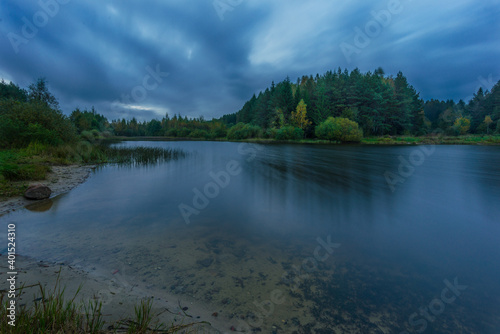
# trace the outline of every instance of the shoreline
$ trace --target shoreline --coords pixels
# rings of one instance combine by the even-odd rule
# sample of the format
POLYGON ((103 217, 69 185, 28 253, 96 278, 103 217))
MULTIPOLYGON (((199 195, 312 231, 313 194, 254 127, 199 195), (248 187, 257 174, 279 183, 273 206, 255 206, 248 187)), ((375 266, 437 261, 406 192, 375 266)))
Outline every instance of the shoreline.
MULTIPOLYGON (((100 270, 88 271, 76 264, 58 263, 38 260, 27 256, 17 255, 16 260, 17 273, 16 278, 18 288, 25 286, 21 293, 17 291, 16 301, 21 305, 31 306, 40 295, 40 283, 48 293, 54 292, 57 284, 57 288, 64 292, 65 301, 71 300, 79 289, 75 299, 76 303, 86 303, 95 300, 102 303, 102 313, 106 328, 116 322, 134 318, 134 307, 140 304, 141 300, 152 299, 151 315, 159 315, 155 318, 166 325, 176 325, 194 323, 201 323, 192 327, 198 333, 220 334, 224 333, 212 327, 214 320, 207 311, 200 308, 191 301, 180 301, 172 295, 155 296, 138 284, 130 285, 124 284, 124 279, 117 274, 109 273, 108 275, 100 270)), ((0 255, 2 271, 7 271, 6 255, 0 255)))
POLYGON ((51 166, 51 172, 47 174, 47 179, 38 181, 28 181, 28 185, 42 184, 48 186, 52 191, 50 198, 45 200, 30 200, 20 196, 11 197, 0 201, 0 217, 9 213, 25 207, 35 210, 43 210, 43 206, 51 203, 51 199, 67 192, 85 182, 97 165, 69 165, 65 166, 51 166))
MULTIPOLYGON (((115 268, 99 268, 93 267, 85 268, 77 263, 55 262, 34 258, 16 253, 17 281, 17 287, 27 286, 21 296, 17 296, 19 304, 32 305, 34 293, 39 297, 40 291, 38 282, 49 292, 53 291, 60 276, 59 287, 64 289, 65 300, 72 299, 82 283, 82 288, 76 298, 76 302, 102 301, 102 313, 106 322, 106 327, 120 320, 130 319, 134 318, 134 307, 139 305, 140 301, 153 298, 152 315, 159 315, 156 319, 167 325, 174 325, 202 322, 207 322, 191 327, 198 333, 218 334, 222 333, 237 332, 229 330, 231 326, 231 320, 221 315, 217 317, 211 316, 215 311, 204 305, 194 298, 187 296, 180 296, 162 291, 151 291, 144 282, 135 282, 115 268)), ((49 210, 52 205, 52 199, 77 187, 86 181, 98 165, 70 165, 68 166, 51 166, 52 170, 44 181, 29 181, 28 184, 44 184, 50 187, 52 191, 50 198, 45 200, 29 200, 21 196, 12 197, 0 202, 0 217, 7 218, 16 211, 24 208, 28 210, 41 211, 49 210)), ((0 267, 2 271, 7 272, 7 256, 3 252, 0 256, 0 267)), ((1 282, 0 286, 2 290, 6 282, 1 282)))
POLYGON ((139 136, 131 137, 119 136, 112 138, 113 140, 124 141, 203 141, 226 142, 265 144, 286 144, 329 145, 366 145, 370 146, 409 145, 500 145, 500 135, 470 135, 466 136, 422 136, 418 137, 404 136, 368 137, 363 138, 360 143, 351 143, 349 142, 343 143, 332 141, 317 139, 285 140, 281 140, 265 138, 231 139, 218 138, 213 139, 182 137, 167 137, 161 136, 153 137, 145 136, 143 137, 139 136))

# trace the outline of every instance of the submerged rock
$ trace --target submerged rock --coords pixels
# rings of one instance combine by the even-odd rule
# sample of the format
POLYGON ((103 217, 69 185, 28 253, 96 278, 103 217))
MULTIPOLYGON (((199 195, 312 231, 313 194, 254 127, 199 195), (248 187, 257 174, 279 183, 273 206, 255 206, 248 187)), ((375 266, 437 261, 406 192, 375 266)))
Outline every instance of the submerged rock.
POLYGON ((25 198, 35 200, 40 200, 49 198, 52 192, 50 188, 44 185, 38 184, 37 185, 33 185, 31 186, 25 191, 24 196, 25 198))
POLYGON ((214 261, 214 259, 212 258, 207 258, 203 260, 198 260, 197 263, 202 266, 205 267, 209 267, 214 261))

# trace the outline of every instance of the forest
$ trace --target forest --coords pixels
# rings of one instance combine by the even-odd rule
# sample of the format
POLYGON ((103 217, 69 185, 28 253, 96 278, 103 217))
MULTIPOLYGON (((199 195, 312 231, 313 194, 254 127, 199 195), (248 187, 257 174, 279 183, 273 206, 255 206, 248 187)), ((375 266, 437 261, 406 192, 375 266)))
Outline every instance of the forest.
POLYGON ((385 76, 382 68, 363 74, 357 69, 350 72, 339 68, 336 72, 330 71, 322 75, 304 76, 292 84, 288 78, 277 84, 272 83, 265 91, 251 97, 238 112, 221 117, 224 123, 229 125, 241 123, 257 126, 265 133, 271 135, 274 130, 287 126, 300 127, 305 133, 306 137, 314 137, 318 134, 313 130, 329 118, 345 118, 357 123, 365 136, 405 135, 422 136, 436 132, 451 136, 469 134, 488 134, 500 132, 500 81, 495 85, 490 92, 479 89, 468 103, 461 100, 456 103, 452 100, 443 101, 435 100, 423 101, 414 87, 409 84, 407 78, 400 72, 395 76, 385 76), (305 105, 302 108, 309 123, 305 125, 297 121, 296 108, 302 100, 305 105))
POLYGON ((255 138, 282 140, 322 139, 343 142, 359 142, 364 137, 395 136, 426 136, 437 133, 448 136, 457 136, 470 134, 489 135, 500 133, 500 81, 489 91, 478 90, 469 102, 449 100, 445 101, 433 100, 423 101, 415 89, 400 71, 395 77, 385 75, 381 67, 372 72, 362 73, 357 69, 350 71, 338 69, 321 75, 300 77, 294 84, 288 78, 276 84, 272 82, 269 87, 250 98, 238 112, 222 116, 218 119, 206 120, 202 117, 189 119, 178 114, 148 121, 139 121, 135 118, 127 119, 109 120, 92 107, 88 110, 74 109, 67 117, 60 109, 57 99, 49 92, 46 80, 42 78, 37 80, 25 90, 14 83, 0 82, 0 148, 25 147, 34 141, 49 145, 75 142, 81 138, 89 140, 93 138, 126 137, 156 137, 187 138, 213 140, 217 139, 240 140, 255 138))

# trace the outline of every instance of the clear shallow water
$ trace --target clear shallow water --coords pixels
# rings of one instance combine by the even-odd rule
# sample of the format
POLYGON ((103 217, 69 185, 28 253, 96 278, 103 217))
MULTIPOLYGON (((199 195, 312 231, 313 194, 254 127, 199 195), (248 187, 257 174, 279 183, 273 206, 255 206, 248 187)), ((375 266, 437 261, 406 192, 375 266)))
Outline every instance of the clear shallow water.
POLYGON ((194 298, 227 320, 228 326, 281 333, 420 333, 500 333, 500 205, 500 147, 458 146, 439 146, 420 154, 419 146, 343 146, 257 145, 217 142, 127 142, 119 145, 144 145, 180 148, 190 153, 187 158, 147 167, 105 166, 96 171, 88 181, 69 193, 54 199, 50 210, 42 212, 23 210, 0 218, 2 225, 17 222, 18 253, 102 270, 129 285, 142 284, 156 295, 169 294, 194 298), (397 176, 402 158, 416 162, 413 173, 401 168, 404 182, 396 184, 392 191, 386 180, 387 171, 397 176), (179 208, 181 204, 192 207, 188 225, 179 208), (206 200, 196 199, 197 190, 208 193, 206 200), (217 187, 212 175, 219 175, 217 187))

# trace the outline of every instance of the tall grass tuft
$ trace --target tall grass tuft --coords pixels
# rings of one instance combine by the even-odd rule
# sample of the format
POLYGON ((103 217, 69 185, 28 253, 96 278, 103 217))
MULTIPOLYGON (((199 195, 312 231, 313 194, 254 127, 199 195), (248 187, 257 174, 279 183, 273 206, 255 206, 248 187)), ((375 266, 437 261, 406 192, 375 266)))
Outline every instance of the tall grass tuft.
POLYGON ((9 299, 5 300, 6 291, 0 292, 0 333, 11 334, 52 333, 94 334, 117 333, 158 333, 171 334, 180 332, 189 334, 188 330, 194 330, 190 333, 198 333, 197 326, 210 323, 204 322, 166 325, 158 320, 159 314, 152 314, 152 300, 142 300, 140 304, 134 307, 135 311, 135 316, 129 319, 121 320, 105 328, 104 316, 102 312, 102 303, 95 300, 87 302, 76 302, 76 299, 82 288, 81 284, 71 299, 65 300, 64 296, 65 288, 60 287, 60 270, 54 288, 50 291, 43 287, 41 283, 16 289, 18 296, 22 295, 25 288, 39 287, 39 297, 34 296, 34 302, 29 308, 25 305, 16 307, 16 315, 15 326, 9 325, 8 311, 9 299))
POLYGON ((80 286, 73 297, 69 300, 65 301, 64 296, 65 288, 60 288, 60 271, 53 291, 48 291, 39 283, 35 285, 20 288, 18 295, 22 295, 22 290, 29 287, 39 286, 40 297, 34 299, 34 304, 29 308, 25 305, 17 308, 15 327, 8 324, 9 320, 7 307, 9 300, 4 301, 5 293, 1 293, 0 300, 1 307, 0 312, 0 333, 55 333, 101 333, 104 323, 102 319, 101 309, 100 305, 76 303, 75 300, 81 290, 82 286, 80 286))
POLYGON ((171 160, 175 160, 179 158, 185 157, 185 153, 181 150, 160 148, 148 147, 138 146, 140 147, 132 147, 100 146, 101 149, 108 162, 122 164, 143 165, 154 164, 165 161, 171 160))

